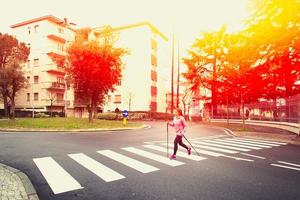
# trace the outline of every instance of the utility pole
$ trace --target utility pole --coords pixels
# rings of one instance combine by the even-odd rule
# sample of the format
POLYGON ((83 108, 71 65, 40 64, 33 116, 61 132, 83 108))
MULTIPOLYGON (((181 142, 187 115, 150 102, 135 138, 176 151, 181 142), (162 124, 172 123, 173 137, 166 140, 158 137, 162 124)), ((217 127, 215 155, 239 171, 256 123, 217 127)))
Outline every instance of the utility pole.
POLYGON ((176 105, 178 109, 179 107, 179 88, 180 74, 180 61, 179 46, 179 39, 178 41, 178 65, 177 74, 178 72, 177 77, 177 100, 176 105))
POLYGON ((171 80, 171 112, 173 115, 174 103, 174 84, 173 86, 174 78, 174 31, 172 34, 172 65, 171 80))

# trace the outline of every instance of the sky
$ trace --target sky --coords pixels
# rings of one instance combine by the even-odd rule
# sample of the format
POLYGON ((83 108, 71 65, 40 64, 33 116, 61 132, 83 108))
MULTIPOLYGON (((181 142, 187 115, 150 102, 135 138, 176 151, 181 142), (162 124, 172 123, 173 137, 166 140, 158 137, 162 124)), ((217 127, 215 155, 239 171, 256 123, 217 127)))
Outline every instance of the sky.
POLYGON ((0 32, 10 32, 10 25, 34 18, 50 14, 62 19, 66 17, 68 21, 76 23, 78 27, 84 27, 88 26, 95 27, 109 24, 113 26, 120 26, 145 21, 149 21, 155 25, 166 35, 170 38, 173 30, 183 50, 189 48, 196 37, 203 31, 207 31, 216 30, 226 23, 230 32, 242 29, 242 22, 248 15, 249 0, 83 0, 85 1, 77 0, 0 0, 1 5, 0 22, 0 32))

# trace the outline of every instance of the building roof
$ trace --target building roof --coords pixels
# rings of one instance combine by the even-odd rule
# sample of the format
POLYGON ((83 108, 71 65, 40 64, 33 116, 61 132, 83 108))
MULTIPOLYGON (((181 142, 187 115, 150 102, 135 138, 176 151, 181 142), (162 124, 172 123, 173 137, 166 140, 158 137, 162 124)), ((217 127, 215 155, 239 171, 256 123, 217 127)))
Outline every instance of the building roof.
MULTIPOLYGON (((11 28, 15 28, 19 27, 33 23, 45 20, 47 20, 63 27, 64 27, 65 21, 58 18, 52 15, 47 15, 45 16, 44 16, 36 18, 29 20, 24 21, 10 26, 11 28)), ((68 27, 69 29, 74 31, 74 29, 68 27)))
MULTIPOLYGON (((166 41, 168 41, 168 37, 163 34, 159 29, 149 22, 145 21, 147 22, 142 22, 128 25, 116 27, 111 28, 112 31, 119 31, 127 29, 134 28, 142 26, 148 26, 153 32, 157 33, 160 37, 166 41)), ((98 27, 94 28, 95 31, 103 29, 103 25, 102 27, 98 27)))

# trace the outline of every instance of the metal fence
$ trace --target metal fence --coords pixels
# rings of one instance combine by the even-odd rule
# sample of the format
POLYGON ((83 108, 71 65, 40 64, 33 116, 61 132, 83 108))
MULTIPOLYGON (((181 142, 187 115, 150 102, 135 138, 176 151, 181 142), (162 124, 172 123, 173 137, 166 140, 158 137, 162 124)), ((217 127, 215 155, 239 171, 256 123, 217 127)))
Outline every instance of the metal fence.
POLYGON ((293 122, 298 123, 300 120, 300 93, 299 95, 278 99, 275 101, 265 101, 246 104, 244 106, 244 110, 242 109, 241 104, 217 105, 217 113, 216 111, 213 117, 211 113, 210 107, 205 107, 204 118, 225 119, 242 119, 244 115, 244 119, 272 121, 293 122))

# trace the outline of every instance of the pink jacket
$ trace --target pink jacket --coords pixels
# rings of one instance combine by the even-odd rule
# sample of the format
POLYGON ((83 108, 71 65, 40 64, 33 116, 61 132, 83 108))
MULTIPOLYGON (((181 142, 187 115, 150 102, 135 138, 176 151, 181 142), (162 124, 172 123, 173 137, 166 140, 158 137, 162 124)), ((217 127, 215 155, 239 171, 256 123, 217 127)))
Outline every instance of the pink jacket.
POLYGON ((185 120, 183 116, 179 116, 178 118, 176 117, 174 117, 173 122, 170 122, 169 125, 175 128, 176 134, 176 135, 183 136, 185 132, 185 129, 187 125, 185 120))

